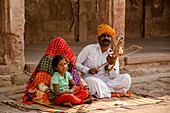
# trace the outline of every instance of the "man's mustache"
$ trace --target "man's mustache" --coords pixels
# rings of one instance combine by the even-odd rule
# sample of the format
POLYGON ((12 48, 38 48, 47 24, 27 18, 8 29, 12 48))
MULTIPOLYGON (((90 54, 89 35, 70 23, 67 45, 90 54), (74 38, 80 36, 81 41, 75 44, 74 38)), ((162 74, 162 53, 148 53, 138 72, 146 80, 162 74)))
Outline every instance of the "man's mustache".
POLYGON ((106 41, 110 43, 110 40, 104 39, 103 38, 102 42, 106 41))

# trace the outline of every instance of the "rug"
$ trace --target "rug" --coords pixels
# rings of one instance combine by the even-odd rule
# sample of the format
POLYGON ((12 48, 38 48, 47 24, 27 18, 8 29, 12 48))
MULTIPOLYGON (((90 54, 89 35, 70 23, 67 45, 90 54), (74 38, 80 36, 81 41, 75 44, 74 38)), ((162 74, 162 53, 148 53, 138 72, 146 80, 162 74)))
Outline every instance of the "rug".
POLYGON ((130 95, 132 96, 126 97, 114 97, 110 98, 98 99, 98 101, 94 101, 93 103, 89 104, 74 105, 73 108, 70 108, 56 105, 52 104, 41 103, 37 103, 29 105, 16 101, 12 100, 4 100, 3 103, 10 105, 21 110, 38 110, 46 112, 56 112, 63 113, 72 112, 85 111, 85 112, 98 110, 102 110, 102 109, 118 107, 123 106, 134 106, 141 105, 152 104, 156 104, 163 101, 164 100, 161 100, 153 98, 147 98, 135 95, 135 94, 130 95))

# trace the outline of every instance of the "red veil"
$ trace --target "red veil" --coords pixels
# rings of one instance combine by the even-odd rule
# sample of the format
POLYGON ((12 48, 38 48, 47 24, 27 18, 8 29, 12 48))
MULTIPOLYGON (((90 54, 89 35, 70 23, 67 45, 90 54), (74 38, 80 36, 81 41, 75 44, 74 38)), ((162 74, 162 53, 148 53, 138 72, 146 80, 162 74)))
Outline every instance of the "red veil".
POLYGON ((65 57, 69 63, 70 59, 71 60, 75 68, 76 58, 75 54, 72 52, 72 51, 68 45, 65 41, 65 40, 61 38, 57 38, 53 40, 52 40, 47 49, 44 55, 44 56, 49 55, 51 55, 53 57, 57 55, 61 55, 65 57))

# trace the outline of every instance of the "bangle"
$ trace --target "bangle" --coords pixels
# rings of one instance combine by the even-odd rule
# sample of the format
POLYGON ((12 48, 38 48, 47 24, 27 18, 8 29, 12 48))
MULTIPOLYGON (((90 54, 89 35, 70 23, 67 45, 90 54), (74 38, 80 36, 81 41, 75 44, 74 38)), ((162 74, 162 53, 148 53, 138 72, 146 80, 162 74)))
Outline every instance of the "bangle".
POLYGON ((50 90, 50 88, 46 88, 44 92, 48 92, 46 91, 50 90))
POLYGON ((66 93, 69 94, 69 93, 67 89, 66 93))
POLYGON ((50 89, 45 92, 48 93, 51 91, 51 90, 50 89))

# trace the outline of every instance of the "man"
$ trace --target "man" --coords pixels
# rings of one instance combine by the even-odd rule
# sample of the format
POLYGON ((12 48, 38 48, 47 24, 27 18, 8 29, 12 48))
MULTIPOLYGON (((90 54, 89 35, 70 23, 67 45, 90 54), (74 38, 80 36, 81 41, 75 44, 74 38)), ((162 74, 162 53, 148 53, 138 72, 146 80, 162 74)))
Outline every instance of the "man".
POLYGON ((116 63, 114 69, 113 69, 108 73, 104 70, 106 69, 105 66, 101 67, 98 71, 96 68, 106 62, 108 62, 109 65, 108 68, 111 68, 113 63, 114 63, 114 58, 113 58, 109 55, 110 53, 111 38, 114 38, 115 34, 115 32, 109 25, 105 24, 100 24, 97 29, 98 35, 98 39, 99 43, 86 46, 79 54, 77 58, 76 66, 78 70, 84 73, 83 79, 86 81, 89 86, 89 91, 91 95, 94 95, 98 97, 98 98, 111 97, 111 92, 124 94, 125 95, 130 88, 131 82, 131 77, 127 74, 119 74, 119 62, 117 57, 116 63))

